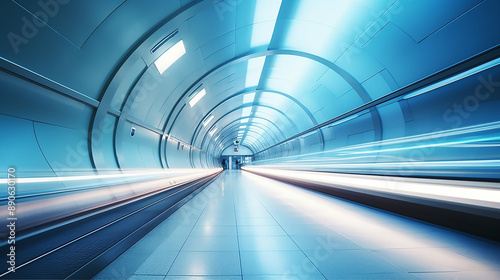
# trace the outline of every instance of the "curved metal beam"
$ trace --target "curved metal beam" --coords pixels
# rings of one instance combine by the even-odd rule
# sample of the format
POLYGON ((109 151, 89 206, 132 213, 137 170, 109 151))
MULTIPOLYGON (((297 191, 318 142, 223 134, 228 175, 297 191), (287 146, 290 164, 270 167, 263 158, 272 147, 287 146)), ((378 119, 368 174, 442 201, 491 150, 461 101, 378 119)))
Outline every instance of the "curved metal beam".
MULTIPOLYGON (((223 145, 224 149, 233 144, 233 140, 231 140, 231 136, 227 136, 227 137, 223 139, 224 144, 223 145)), ((265 144, 262 143, 259 138, 255 137, 256 136, 251 136, 251 138, 255 141, 252 143, 259 143, 261 147, 265 147, 265 144)), ((254 145, 254 150, 259 149, 259 147, 258 145, 254 145)))
MULTIPOLYGON (((265 133, 267 133, 272 141, 275 141, 275 143, 279 142, 279 139, 275 136, 277 135, 272 135, 269 131, 267 127, 261 127, 262 124, 257 125, 256 124, 250 125, 248 131, 252 131, 257 132, 253 129, 250 128, 257 127, 263 130, 264 130, 265 133)), ((218 136, 225 138, 225 134, 226 132, 231 133, 233 133, 233 131, 228 131, 236 127, 238 127, 242 124, 236 123, 230 123, 222 128, 218 136)))
MULTIPOLYGON (((252 152, 252 157, 254 152, 253 148, 246 145, 240 145, 240 147, 244 147, 248 149, 252 152)), ((226 147, 226 148, 222 150, 221 154, 218 156, 221 156, 225 149, 226 150, 229 146, 226 147)))
MULTIPOLYGON (((271 134, 268 129, 270 129, 263 124, 259 123, 248 124, 249 127, 257 127, 263 130, 268 134, 269 134, 272 140, 277 140, 276 142, 280 141, 279 140, 279 139, 275 133, 271 134)), ((232 128, 241 126, 242 124, 237 121, 234 121, 221 128, 219 133, 218 131, 217 134, 218 136, 222 136, 225 131, 226 133, 226 130, 232 129, 232 128)), ((258 117, 260 119, 267 120, 264 118, 258 117)), ((271 123, 273 122, 268 121, 271 123)))
MULTIPOLYGON (((252 53, 239 56, 222 63, 208 71, 203 75, 184 92, 173 107, 174 109, 171 111, 166 119, 163 131, 169 134, 172 128, 176 118, 174 120, 170 126, 171 118, 179 104, 186 98, 187 94, 193 90, 205 80, 209 78, 222 68, 229 67, 241 62, 264 56, 285 55, 304 57, 322 64, 334 71, 344 79, 355 91, 365 103, 372 101, 372 99, 361 84, 351 75, 346 71, 334 63, 325 58, 310 53, 294 50, 276 49, 252 53)), ((375 110, 371 110, 372 118, 374 123, 376 138, 375 140, 382 140, 382 122, 379 113, 375 110)), ((177 116, 182 109, 182 108, 177 112, 177 116)))
MULTIPOLYGON (((228 147, 232 145, 233 145, 232 140, 228 137, 226 137, 221 144, 222 144, 223 147, 222 148, 219 152, 216 152, 214 149, 214 154, 219 154, 228 147)), ((251 146, 251 150, 255 153, 255 151, 259 149, 259 146, 256 144, 252 144, 254 145, 249 145, 251 146)), ((258 142, 259 145, 263 147, 264 146, 262 143, 258 142)), ((256 139, 256 141, 260 141, 258 140, 256 139)))
POLYGON ((197 131, 202 129, 202 122, 208 118, 214 111, 225 103, 229 101, 234 98, 250 93, 254 93, 259 94, 257 93, 267 92, 276 94, 284 97, 290 100, 302 109, 308 116, 314 126, 318 125, 317 121, 313 115, 307 108, 304 104, 303 104, 297 99, 292 96, 280 91, 274 90, 261 89, 257 90, 257 87, 250 87, 252 88, 247 88, 240 91, 229 96, 220 102, 216 105, 207 113, 203 117, 201 121, 197 126, 191 138, 190 144, 194 145, 195 135, 199 132, 197 131))
MULTIPOLYGON (((267 119, 266 118, 258 117, 254 117, 254 119, 262 120, 268 122, 277 129, 283 138, 286 138, 285 134, 284 134, 278 126, 267 119)), ((236 119, 232 122, 239 122, 244 119, 249 119, 252 117, 248 116, 246 117, 241 117, 237 119, 236 119)), ((217 145, 217 143, 211 146, 214 146, 214 150, 217 145)), ((210 146, 210 144, 208 144, 208 149, 210 146)), ((216 141, 219 142, 220 142, 220 140, 216 141)), ((274 135, 274 130, 273 133, 274 135)), ((259 124, 258 122, 257 124, 259 124)), ((218 136, 220 136, 219 134, 218 136)), ((255 152, 254 150, 253 152, 255 152)))
MULTIPOLYGON (((156 25, 156 29, 145 32, 144 36, 132 47, 132 51, 125 54, 124 58, 119 62, 115 72, 111 73, 110 77, 105 86, 100 96, 99 104, 91 120, 89 129, 90 135, 100 135, 110 129, 105 120, 107 115, 111 112, 115 113, 117 110, 112 107, 112 103, 115 96, 119 91, 120 87, 123 82, 123 77, 133 71, 137 72, 137 78, 129 88, 126 97, 123 102, 123 108, 122 112, 118 111, 118 117, 114 126, 113 137, 114 154, 116 163, 120 169, 123 161, 121 157, 121 143, 117 141, 117 135, 120 135, 123 126, 129 113, 130 105, 135 99, 137 94, 134 90, 136 84, 144 75, 149 66, 144 63, 143 56, 144 49, 150 49, 154 42, 165 36, 167 30, 174 27, 179 23, 183 22, 195 15, 210 4, 202 0, 195 0, 191 3, 179 8, 177 12, 163 19, 156 25)), ((97 171, 103 168, 109 168, 104 160, 103 141, 94 141, 93 137, 89 137, 89 151, 91 163, 97 171)), ((160 148, 159 152, 160 162, 163 164, 160 148)))
MULTIPOLYGON (((234 139, 234 136, 230 134, 225 134, 227 135, 221 135, 217 136, 220 138, 217 141, 217 143, 220 143, 224 145, 224 146, 227 145, 226 140, 227 139, 233 139, 229 141, 231 142, 229 143, 233 143, 234 139)), ((260 139, 258 141, 261 146, 261 148, 265 147, 265 146, 260 139)), ((254 143, 250 143, 251 146, 254 147, 254 150, 257 150, 257 148, 254 144, 253 146, 254 143)), ((215 147, 216 147, 219 145, 217 144, 212 145, 215 147)), ((270 143, 267 141, 266 139, 266 143, 270 143)), ((207 145, 210 146, 210 144, 207 145)))
MULTIPOLYGON (((253 103, 246 103, 248 104, 243 104, 243 105, 228 112, 215 121, 210 127, 207 131, 212 131, 212 130, 217 124, 219 122, 224 118, 230 114, 236 111, 249 107, 261 107, 270 109, 275 111, 282 115, 283 117, 287 119, 296 130, 299 131, 298 127, 295 124, 291 119, 282 112, 279 110, 270 106, 264 105, 260 105, 253 103)), ((203 147, 208 133, 206 133, 201 142, 200 148, 201 147, 203 147)), ((199 132, 196 137, 197 139, 199 134, 199 132)))
MULTIPOLYGON (((234 138, 234 139, 237 138, 237 133, 235 137, 234 132, 231 132, 227 134, 223 136, 222 135, 223 139, 226 139, 228 136, 234 138)), ((272 143, 269 141, 273 141, 272 137, 271 139, 263 138, 262 137, 260 138, 264 139, 267 144, 268 144, 272 143)), ((256 131, 252 129, 253 130, 248 130, 248 132, 252 132, 261 135, 259 136, 263 136, 256 131)))
MULTIPOLYGON (((224 148, 227 148, 226 143, 227 143, 230 145, 232 145, 233 141, 232 139, 234 139, 232 135, 227 135, 223 140, 224 144, 224 148)), ((269 145, 269 143, 268 141, 264 139, 266 143, 262 143, 264 142, 260 140, 261 139, 254 136, 250 136, 256 141, 251 144, 258 143, 259 143, 261 147, 266 147, 264 146, 269 145)), ((258 147, 256 144, 255 147, 256 148, 258 149, 258 147)))
MULTIPOLYGON (((271 135, 271 134, 268 130, 268 128, 261 124, 253 124, 253 126, 255 126, 261 129, 266 131, 267 135, 268 134, 273 138, 280 139, 275 135, 271 135)), ((223 135, 222 132, 223 131, 227 129, 231 129, 232 128, 227 127, 231 125, 230 123, 229 125, 222 129, 221 128, 221 133, 219 133, 219 134, 216 138, 218 137, 222 139, 226 139, 226 136, 223 135)), ((216 142, 210 142, 213 144, 208 144, 208 150, 210 150, 210 147, 217 147, 217 143, 221 141, 217 140, 216 142)), ((235 126, 239 126, 239 124, 238 123, 234 123, 233 127, 235 126)), ((256 152, 252 149, 251 149, 253 153, 256 152)), ((263 118, 261 118, 264 120, 267 120, 263 118)))
MULTIPOLYGON (((266 105, 262 105, 258 103, 254 102, 250 102, 252 103, 247 103, 242 105, 237 108, 230 111, 223 115, 214 122, 207 131, 211 131, 215 125, 225 117, 230 114, 237 110, 242 109, 249 107, 255 107, 268 108, 277 112, 286 119, 287 119, 289 123, 293 125, 299 132, 299 130, 295 123, 283 112, 282 111, 270 106, 266 105)), ((202 129, 198 130, 193 140, 191 145, 194 145, 200 134, 202 130, 200 130, 202 129)), ((204 146, 203 145, 203 141, 201 146, 200 144, 200 147, 204 146)))

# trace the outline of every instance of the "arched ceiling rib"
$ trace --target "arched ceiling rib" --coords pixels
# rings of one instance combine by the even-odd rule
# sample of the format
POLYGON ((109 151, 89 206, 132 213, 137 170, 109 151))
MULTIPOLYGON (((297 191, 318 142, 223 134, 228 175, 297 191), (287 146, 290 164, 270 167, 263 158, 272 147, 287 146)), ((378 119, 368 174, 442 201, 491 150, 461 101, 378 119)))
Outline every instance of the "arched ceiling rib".
POLYGON ((182 105, 186 97, 206 80, 217 72, 224 68, 232 66, 239 63, 248 61, 252 59, 277 55, 286 55, 302 57, 315 61, 333 70, 338 74, 351 86, 364 102, 370 101, 371 97, 366 92, 359 82, 356 80, 348 73, 330 61, 321 57, 312 54, 294 50, 281 50, 270 50, 248 54, 233 58, 227 61, 222 63, 206 72, 199 78, 183 93, 174 106, 175 109, 169 112, 165 123, 164 132, 169 133, 173 125, 172 121, 176 119, 173 115, 178 115, 182 109, 183 105, 182 105))
MULTIPOLYGON (((299 101, 292 96, 282 92, 273 90, 258 90, 255 88, 250 89, 246 89, 242 91, 238 92, 227 97, 216 105, 209 111, 204 115, 202 119, 205 120, 210 116, 213 115, 216 110, 225 103, 231 101, 231 100, 244 95, 253 93, 266 92, 277 94, 286 98, 290 100, 294 104, 298 105, 308 116, 310 120, 312 125, 316 125, 318 124, 311 112, 299 101)), ((195 132, 194 132, 190 142, 193 146, 195 144, 194 141, 196 139, 197 135, 203 127, 203 123, 201 121, 196 128, 195 132)))
MULTIPOLYGON (((247 103, 249 104, 244 104, 226 113, 213 122, 208 129, 206 129, 207 133, 204 134, 201 141, 200 147, 204 147, 205 145, 205 141, 207 141, 207 137, 211 137, 208 132, 209 132, 216 128, 219 123, 228 116, 233 113, 245 108, 251 108, 255 107, 258 108, 258 107, 267 109, 276 112, 289 122, 289 125, 297 131, 300 131, 295 125, 293 121, 285 114, 277 109, 270 106, 265 105, 261 105, 253 103, 247 103)), ((196 137, 195 140, 196 142, 196 137)))
MULTIPOLYGON (((258 133, 260 132, 262 137, 267 139, 266 134, 270 138, 272 142, 270 143, 275 143, 279 142, 279 139, 274 132, 275 131, 270 132, 269 128, 262 125, 260 124, 254 123, 251 125, 247 127, 245 131, 252 131, 258 133), (259 129, 259 131, 256 131, 255 128, 259 129), (261 134, 263 133, 264 135, 261 134)), ((221 129, 220 133, 214 135, 214 139, 220 138, 224 139, 229 135, 235 139, 238 138, 235 134, 236 133, 242 129, 236 129, 234 128, 238 128, 242 125, 239 123, 232 123, 225 126, 221 129)), ((218 142, 215 139, 215 144, 218 142)), ((270 142, 269 140, 268 143, 270 142)))
MULTIPOLYGON (((200 78, 178 99, 177 104, 174 108, 175 108, 181 105, 180 109, 176 109, 168 113, 165 129, 166 134, 171 133, 171 130, 185 105, 184 104, 180 104, 182 100, 185 100, 187 94, 193 91, 198 86, 203 84, 204 80, 207 79, 222 68, 229 67, 240 62, 262 57, 266 57, 276 55, 287 55, 303 57, 320 63, 334 71, 347 81, 364 102, 371 100, 370 96, 366 92, 360 84, 355 79, 342 69, 329 61, 320 57, 311 54, 290 50, 272 50, 263 52, 245 55, 241 57, 230 60, 214 68, 206 73, 200 78), (170 129, 167 129, 167 125, 174 111, 177 111, 170 127, 170 129)), ((302 105, 299 101, 292 97, 297 105, 298 104, 305 111, 314 123, 317 123, 314 117, 309 110, 302 105)), ((377 112, 373 112, 374 118, 374 123, 381 123, 377 112)), ((257 89, 256 94, 262 95, 261 94, 265 89, 257 89)), ((283 95, 283 93, 276 91, 270 91, 273 92, 283 95)), ((192 143, 194 143, 196 136, 194 136, 192 143)), ((217 105, 218 107, 222 102, 217 105)), ((206 115, 202 118, 205 119, 206 115)))
MULTIPOLYGON (((363 9, 353 1, 302 1, 258 0, 238 1, 228 9, 222 10, 230 1, 168 1, 160 5, 172 12, 165 16, 138 0, 131 0, 117 6, 80 44, 80 50, 71 49, 76 45, 54 38, 53 30, 43 29, 33 43, 22 47, 31 50, 39 41, 55 42, 53 52, 46 46, 47 58, 34 50, 40 61, 51 59, 59 66, 61 60, 52 58, 67 54, 75 70, 70 73, 58 73, 23 60, 33 56, 16 56, 6 52, 6 58, 35 71, 41 76, 66 86, 76 94, 85 95, 97 108, 90 125, 90 135, 98 134, 106 128, 106 122, 111 120, 115 127, 112 138, 115 156, 119 167, 123 150, 121 139, 128 134, 128 120, 132 120, 156 134, 173 134, 183 141, 194 146, 207 130, 201 129, 200 123, 210 112, 229 111, 246 102, 238 103, 238 96, 255 87, 255 107, 249 120, 251 126, 253 115, 276 100, 262 93, 271 92, 289 99, 276 122, 287 130, 295 122, 299 133, 362 105, 387 95, 406 85, 498 45, 497 36, 477 36, 476 44, 464 45, 465 39, 477 30, 491 25, 488 11, 498 10, 499 3, 489 0, 481 1, 471 6, 467 3, 460 3, 440 14, 430 14, 428 24, 420 28, 415 22, 405 21, 405 17, 420 15, 433 6, 429 3, 397 1, 382 2, 372 1, 363 2, 363 9), (290 63, 282 64, 275 62, 288 59, 310 61, 318 78, 317 87, 308 89, 315 79, 293 81, 302 86, 289 85, 293 90, 287 90, 286 86, 272 87, 274 82, 284 85, 294 78, 282 76, 290 63), (182 61, 161 75, 155 71, 154 61, 180 38, 185 41, 187 52, 182 61), (206 85, 209 93, 199 106, 182 115, 189 94, 201 84, 206 85), (175 29, 179 34, 154 52, 152 48, 175 29), (335 78, 348 86, 348 91, 332 92, 337 84, 329 82, 335 78), (127 21, 133 16, 137 21, 129 32, 122 32, 127 21), (249 74, 255 75, 257 83, 250 87, 244 83, 249 74), (75 77, 89 77, 89 85, 75 81, 75 77), (433 64, 419 61, 430 55, 434 58, 433 64), (330 98, 328 104, 321 108, 321 98, 330 98), (262 69, 251 68, 255 61, 261 63, 262 69), (461 29, 467 36, 453 36, 461 29), (89 64, 98 65, 94 74, 89 64), (452 55, 447 51, 458 45, 452 55), (307 115, 307 119, 300 117, 298 111, 307 115), (157 83, 152 88, 148 79, 157 83)), ((97 168, 105 166, 102 142, 91 139, 89 149, 93 165, 97 168)), ((370 111, 377 140, 382 138, 382 123, 376 110, 370 111)), ((239 118, 235 112, 231 118, 239 118)), ((443 7, 447 4, 432 4, 443 7)), ((76 26, 72 21, 70 29, 76 26)))
MULTIPOLYGON (((197 80, 177 99, 176 103, 173 107, 174 109, 169 111, 165 123, 163 131, 167 134, 171 134, 171 130, 179 115, 184 105, 180 105, 188 94, 196 87, 201 84, 212 75, 222 69, 228 67, 230 67, 242 62, 246 62, 260 57, 264 58, 274 56, 283 55, 303 57, 317 62, 324 65, 333 70, 337 73, 349 83, 363 100, 367 100, 369 97, 358 82, 347 73, 331 62, 319 56, 304 52, 295 50, 287 50, 275 49, 277 50, 257 51, 253 51, 253 53, 235 57, 220 64, 207 71, 197 80)), ((295 99, 295 103, 299 105, 308 115, 313 122, 313 127, 317 122, 311 112, 302 104, 295 99)), ((260 95, 261 91, 257 91, 256 95, 260 95)), ((192 134, 194 140, 195 136, 196 132, 192 134)))

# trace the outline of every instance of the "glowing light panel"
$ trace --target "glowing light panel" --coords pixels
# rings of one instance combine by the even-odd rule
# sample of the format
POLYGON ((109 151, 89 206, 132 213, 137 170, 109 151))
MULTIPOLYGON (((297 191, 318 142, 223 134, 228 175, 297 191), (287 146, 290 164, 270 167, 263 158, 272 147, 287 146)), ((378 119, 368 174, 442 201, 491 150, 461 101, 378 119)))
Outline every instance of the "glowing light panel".
POLYGON ((185 47, 183 41, 181 40, 173 46, 162 54, 154 63, 159 73, 162 74, 181 57, 186 53, 185 47))
MULTIPOLYGON (((458 186, 445 182, 431 183, 429 180, 425 181, 409 181, 399 181, 395 182, 389 181, 384 177, 368 175, 352 175, 329 173, 324 173, 301 171, 291 171, 279 169, 269 169, 261 167, 247 167, 244 169, 262 174, 283 176, 289 179, 294 179, 326 185, 333 184, 339 188, 366 191, 371 191, 375 190, 387 193, 392 193, 425 198, 430 198, 467 204, 477 205, 500 208, 500 190, 489 187, 458 186)), ((482 183, 484 186, 488 183, 482 183)), ((477 185, 479 183, 473 182, 477 185)))
POLYGON ((190 107, 192 107, 202 99, 206 94, 206 91, 207 90, 203 89, 197 93, 189 102, 190 107))
POLYGON ((207 126, 214 118, 213 114, 212 116, 209 117, 203 124, 203 126, 207 126))

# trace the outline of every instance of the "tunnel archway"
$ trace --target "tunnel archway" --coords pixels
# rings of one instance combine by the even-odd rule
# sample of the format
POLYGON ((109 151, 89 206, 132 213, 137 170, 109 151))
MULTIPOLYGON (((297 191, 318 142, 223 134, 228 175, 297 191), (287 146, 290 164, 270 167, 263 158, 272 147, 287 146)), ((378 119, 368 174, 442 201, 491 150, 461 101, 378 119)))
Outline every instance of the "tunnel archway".
MULTIPOLYGON (((0 2, 0 125, 2 129, 0 167, 7 172, 0 182, 9 186, 0 200, 19 216, 15 230, 0 231, 0 250, 13 251, 6 237, 18 234, 23 245, 15 248, 19 272, 0 271, 0 277, 9 274, 19 278, 89 278, 176 211, 189 221, 189 233, 194 232, 196 223, 228 222, 235 238, 241 233, 236 222, 248 212, 261 214, 280 236, 289 241, 285 251, 301 256, 314 249, 308 240, 292 239, 311 220, 292 229, 277 221, 283 213, 318 213, 330 220, 340 208, 324 202, 337 197, 491 239, 500 240, 498 229, 500 164, 499 145, 500 31, 498 23, 499 0, 442 1, 438 2, 398 0, 377 1, 291 0, 178 0, 42 1, 8 0, 0 2), (223 173, 220 160, 225 150, 234 148, 235 139, 247 148, 244 169, 223 173), (301 211, 282 211, 278 196, 301 211), (287 193, 281 184, 263 177, 275 178, 296 191, 287 193), (200 202, 190 211, 182 207, 190 201, 200 202), (223 212, 225 219, 209 215, 223 212), (238 181, 241 188, 227 186, 238 181), (263 181, 272 187, 259 187, 263 181)), ((240 253, 239 239, 232 238, 232 258, 211 257, 207 260, 237 259, 235 268, 252 253, 240 253)), ((353 226, 363 215, 346 215, 350 220, 335 215, 335 226, 353 226)), ((174 261, 196 258, 177 247, 174 261)), ((391 251, 400 239, 385 240, 375 235, 376 243, 389 242, 391 251)), ((125 268, 137 271, 142 263, 133 261, 125 268)), ((4 211, 0 218, 10 222, 14 213, 4 211)), ((1 254, 0 261, 6 264, 14 255, 1 254)), ((347 232, 348 237, 363 242, 371 241, 347 232)), ((231 272, 238 278, 246 277, 241 269, 231 272)), ((278 253, 271 260, 288 260, 278 253)), ((157 271, 160 278, 171 272, 157 271)), ((398 255, 392 262, 407 259, 398 255)), ((188 244, 187 238, 175 244, 188 244)), ((267 242, 275 247, 284 243, 267 242)), ((415 271, 408 268, 404 277, 415 271)))

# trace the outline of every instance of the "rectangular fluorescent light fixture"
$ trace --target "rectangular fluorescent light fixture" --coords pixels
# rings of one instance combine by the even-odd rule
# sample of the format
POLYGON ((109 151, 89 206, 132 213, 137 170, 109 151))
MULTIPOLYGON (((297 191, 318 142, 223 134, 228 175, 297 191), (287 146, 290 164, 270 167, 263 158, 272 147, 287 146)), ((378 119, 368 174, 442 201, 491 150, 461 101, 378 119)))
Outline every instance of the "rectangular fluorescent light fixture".
POLYGON ((213 136, 213 135, 217 130, 217 128, 213 128, 215 129, 211 129, 213 130, 208 133, 212 136, 213 136))
POLYGON ((158 58, 154 63, 156 67, 160 74, 162 74, 181 57, 186 53, 185 47, 183 41, 181 40, 173 46, 162 54, 158 58))
POLYGON ((447 85, 468 77, 486 70, 496 66, 500 64, 500 58, 496 58, 498 59, 493 60, 471 69, 436 83, 430 85, 415 91, 405 96, 404 95, 404 99, 409 99, 428 92, 447 85))
POLYGON ((250 116, 252 109, 252 107, 246 107, 248 108, 244 108, 242 112, 242 117, 250 116))
POLYGON ((241 122, 242 124, 250 122, 249 121, 249 119, 242 119, 241 122))
POLYGON ((248 127, 245 125, 243 125, 238 128, 242 129, 246 129, 248 127))
POLYGON ((245 94, 244 97, 244 101, 243 99, 244 104, 248 103, 252 103, 254 100, 255 96, 255 92, 253 93, 245 94))
POLYGON ((218 136, 213 140, 216 141, 219 139, 220 135, 218 136))
POLYGON ((212 114, 203 124, 203 126, 207 126, 214 118, 214 117, 212 114))
POLYGON ((207 90, 203 89, 197 93, 189 102, 190 107, 192 107, 202 99, 206 94, 206 91, 207 90))
POLYGON ((246 88, 258 86, 266 58, 267 57, 263 56, 261 57, 253 58, 248 61, 247 71, 245 85, 246 88))

